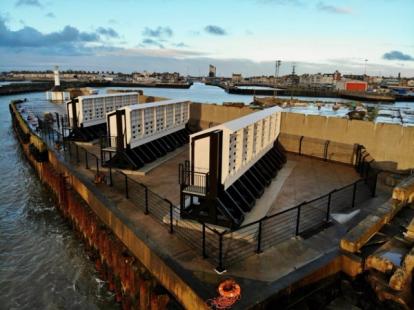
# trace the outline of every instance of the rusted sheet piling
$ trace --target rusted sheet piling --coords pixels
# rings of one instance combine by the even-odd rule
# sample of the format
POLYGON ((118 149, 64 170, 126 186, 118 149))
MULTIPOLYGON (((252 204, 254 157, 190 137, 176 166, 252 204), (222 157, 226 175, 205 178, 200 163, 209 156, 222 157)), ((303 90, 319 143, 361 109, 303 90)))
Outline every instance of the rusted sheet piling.
POLYGON ((12 103, 10 107, 13 124, 17 137, 20 142, 24 152, 29 161, 38 173, 41 180, 53 193, 62 215, 70 221, 78 235, 84 242, 89 257, 94 263, 101 278, 107 282, 109 290, 114 292, 116 301, 120 303, 125 310, 132 309, 166 309, 168 304, 173 298, 165 289, 159 290, 160 285, 140 261, 133 256, 126 247, 98 217, 75 191, 66 180, 68 176, 63 173, 58 173, 48 159, 46 146, 41 139, 32 134, 12 103))

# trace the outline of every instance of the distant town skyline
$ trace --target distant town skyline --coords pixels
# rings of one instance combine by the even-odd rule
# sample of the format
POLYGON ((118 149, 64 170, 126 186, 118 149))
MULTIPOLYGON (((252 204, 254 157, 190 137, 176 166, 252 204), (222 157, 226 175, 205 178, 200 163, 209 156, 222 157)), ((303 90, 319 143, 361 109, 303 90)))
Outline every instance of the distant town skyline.
POLYGON ((81 1, 21 0, 8 0, 0 2, 0 71, 16 70, 46 70, 58 64, 61 69, 96 70, 111 70, 124 72, 139 71, 176 71, 186 75, 207 75, 209 63, 216 66, 218 76, 228 76, 235 72, 246 75, 274 75, 274 61, 280 59, 282 63, 280 70, 281 75, 290 73, 295 62, 297 74, 340 71, 345 74, 362 74, 366 71, 368 75, 396 76, 400 71, 402 76, 414 76, 414 21, 411 16, 414 11, 414 0, 323 1, 311 0, 249 0, 207 1, 199 2, 164 0, 81 1))

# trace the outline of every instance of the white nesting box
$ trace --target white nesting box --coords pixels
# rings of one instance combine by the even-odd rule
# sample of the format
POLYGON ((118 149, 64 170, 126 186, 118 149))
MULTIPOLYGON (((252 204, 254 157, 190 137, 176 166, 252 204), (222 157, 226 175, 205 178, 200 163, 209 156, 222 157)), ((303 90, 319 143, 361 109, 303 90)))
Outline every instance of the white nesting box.
MULTIPOLYGON (((128 145, 132 148, 136 147, 183 129, 184 129, 189 119, 190 111, 190 102, 183 100, 165 100, 151 103, 139 104, 124 107, 118 110, 124 111, 123 122, 122 127, 125 135, 124 140, 124 148, 128 145)), ((117 136, 117 119, 115 113, 108 113, 108 133, 112 136, 117 136)))
MULTIPOLYGON (((75 103, 78 126, 87 127, 105 123, 106 121, 106 114, 117 109, 127 106, 137 104, 139 103, 139 94, 136 92, 129 92, 131 93, 108 94, 99 95, 81 96, 77 97, 78 101, 75 103)), ((73 111, 71 107, 68 107, 68 110, 70 125, 73 126, 73 111)), ((67 104, 73 104, 71 101, 67 104)))
POLYGON ((208 133, 216 131, 222 131, 221 158, 221 183, 226 189, 241 176, 263 156, 267 152, 272 148, 280 132, 281 113, 282 109, 279 107, 272 107, 245 116, 202 131, 195 134, 190 135, 190 148, 195 148, 190 150, 191 164, 194 168, 194 172, 210 173, 210 139, 208 133))

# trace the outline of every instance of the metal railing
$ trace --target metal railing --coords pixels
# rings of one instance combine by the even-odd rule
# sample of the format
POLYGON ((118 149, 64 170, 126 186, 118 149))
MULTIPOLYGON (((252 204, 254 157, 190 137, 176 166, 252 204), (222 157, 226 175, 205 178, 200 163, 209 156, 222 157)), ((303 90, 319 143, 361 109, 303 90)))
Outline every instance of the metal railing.
MULTIPOLYGON (((122 171, 109 166, 104 168, 100 158, 83 147, 71 141, 65 140, 65 135, 58 131, 50 128, 41 130, 40 134, 48 144, 66 160, 73 164, 92 172, 92 180, 96 183, 102 183, 121 194, 138 208, 168 228, 169 232, 175 234, 184 240, 193 248, 199 251, 203 258, 210 260, 216 267, 217 271, 224 271, 225 267, 254 254, 259 253, 293 237, 308 237, 332 223, 332 214, 349 210, 359 207, 365 201, 375 195, 377 171, 371 167, 371 163, 362 148, 356 154, 355 167, 361 175, 362 179, 309 201, 305 201, 295 206, 265 217, 234 230, 220 229, 205 223, 187 220, 180 220, 180 209, 169 201, 152 191, 145 185, 133 179, 122 171), (57 149, 56 144, 62 144, 57 149)), ((183 164, 180 169, 180 184, 185 185, 199 184, 203 185, 200 194, 208 193, 208 174, 200 174, 201 180, 195 180, 188 164, 183 164)))
POLYGON ((213 257, 217 264, 217 270, 221 271, 224 270, 224 261, 228 266, 255 253, 260 253, 267 249, 291 238, 300 236, 306 238, 331 224, 332 220, 332 214, 340 212, 349 211, 358 206, 371 197, 372 193, 365 184, 365 180, 361 179, 340 189, 336 189, 326 194, 309 201, 305 201, 291 208, 286 209, 274 214, 262 218, 256 221, 240 227, 236 230, 220 231, 213 229, 207 225, 203 224, 203 231, 212 232, 216 235, 206 240, 208 233, 203 233, 202 248, 203 257, 213 257), (210 241, 213 237, 217 240, 216 245, 210 241))
POLYGON ((178 168, 179 170, 178 175, 179 177, 180 191, 189 194, 205 196, 209 191, 209 173, 205 173, 194 171, 190 169, 188 161, 184 163, 180 163, 178 168))

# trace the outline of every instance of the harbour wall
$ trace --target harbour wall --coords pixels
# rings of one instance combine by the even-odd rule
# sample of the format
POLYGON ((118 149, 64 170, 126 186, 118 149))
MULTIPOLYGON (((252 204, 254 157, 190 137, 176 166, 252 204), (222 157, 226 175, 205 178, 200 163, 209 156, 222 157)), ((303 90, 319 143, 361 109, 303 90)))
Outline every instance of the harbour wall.
MULTIPOLYGON (((287 151, 299 153, 300 139, 303 135, 301 154, 323 158, 325 142, 329 141, 327 159, 347 163, 352 163, 353 158, 353 148, 355 144, 362 144, 377 161, 390 169, 398 169, 402 170, 414 168, 414 127, 407 127, 396 124, 375 123, 369 121, 351 120, 342 118, 303 114, 288 112, 283 112, 281 122, 281 142, 287 151)), ((255 112, 256 110, 246 107, 240 108, 234 107, 193 103, 190 110, 190 121, 193 125, 203 129, 255 112)))
MULTIPOLYGON (((134 87, 139 88, 139 87, 162 88, 187 89, 191 87, 193 83, 153 83, 149 84, 141 83, 119 82, 113 82, 109 81, 101 82, 95 81, 97 82, 67 81, 61 81, 61 86, 64 88, 71 88, 94 87, 134 87)), ((0 95, 9 95, 34 92, 46 91, 50 90, 53 86, 53 82, 49 81, 37 81, 34 83, 24 83, 5 85, 0 88, 0 95)))
POLYGON ((10 109, 14 128, 25 155, 37 173, 40 179, 52 192, 63 215, 69 219, 84 241, 86 245, 91 251, 91 255, 102 278, 108 282, 109 289, 114 291, 117 301, 122 302, 122 309, 166 309, 168 303, 172 296, 187 309, 207 309, 206 304, 178 274, 159 255, 156 250, 151 247, 151 242, 146 241, 145 233, 137 227, 133 226, 125 215, 117 209, 115 205, 100 193, 98 188, 63 161, 52 151, 48 149, 45 143, 31 131, 12 103, 10 109))
POLYGON ((363 92, 342 91, 338 90, 328 90, 317 88, 290 88, 274 90, 268 89, 257 89, 251 88, 247 89, 236 87, 224 88, 228 93, 233 94, 246 95, 269 96, 295 96, 312 97, 335 98, 341 98, 346 99, 363 101, 382 102, 393 102, 397 99, 395 96, 387 95, 381 95, 363 92))
MULTIPOLYGON (((352 120, 341 118, 301 114, 286 112, 282 113, 281 126, 281 133, 286 134, 291 136, 312 138, 346 145, 361 144, 367 149, 376 162, 382 163, 391 169, 397 169, 401 170, 414 168, 414 127, 407 127, 396 124, 375 123, 368 121, 352 120)), ((308 155, 312 155, 322 152, 319 143, 313 146, 308 144, 307 151, 308 155)), ((298 143, 283 143, 288 151, 298 151, 298 143)))

